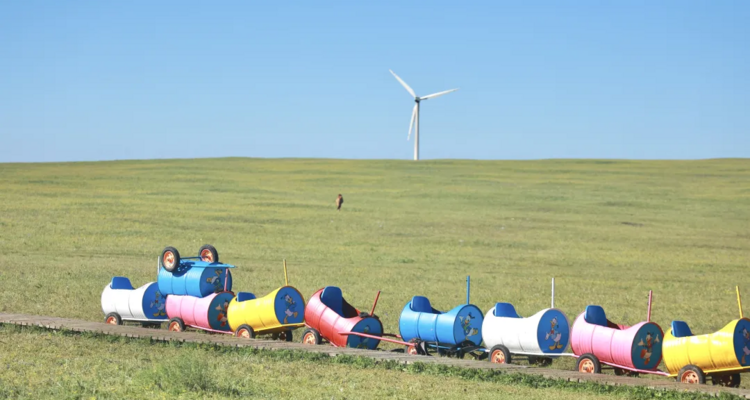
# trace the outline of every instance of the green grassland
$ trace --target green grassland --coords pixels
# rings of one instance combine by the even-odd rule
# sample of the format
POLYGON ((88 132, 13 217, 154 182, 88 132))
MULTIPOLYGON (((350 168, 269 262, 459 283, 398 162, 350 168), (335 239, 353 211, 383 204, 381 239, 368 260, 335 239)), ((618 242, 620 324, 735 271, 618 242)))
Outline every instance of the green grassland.
MULTIPOLYGON (((307 297, 323 285, 340 285, 348 302, 368 310, 377 290, 382 291, 377 311, 387 331, 397 332, 399 312, 414 294, 428 296, 435 308, 447 310, 465 301, 465 275, 472 276, 472 302, 485 311, 498 301, 512 302, 522 316, 531 314, 549 305, 550 278, 557 278, 556 303, 572 320, 589 304, 601 304, 611 320, 630 325, 646 318, 647 290, 654 290, 653 320, 665 328, 673 318, 687 321, 696 334, 717 330, 738 314, 733 286, 739 285, 750 293, 750 160, 656 161, 565 160, 524 161, 372 161, 225 159, 134 161, 86 163, 0 164, 0 310, 101 320, 100 293, 112 276, 128 276, 135 286, 155 279, 157 258, 165 245, 175 246, 184 255, 193 255, 205 242, 217 246, 222 261, 236 265, 234 289, 264 295, 283 283, 282 258, 288 261, 290 282, 307 297), (336 212, 333 199, 340 193, 346 198, 342 211, 336 212)), ((570 360, 561 360, 552 367, 571 368, 570 360)))

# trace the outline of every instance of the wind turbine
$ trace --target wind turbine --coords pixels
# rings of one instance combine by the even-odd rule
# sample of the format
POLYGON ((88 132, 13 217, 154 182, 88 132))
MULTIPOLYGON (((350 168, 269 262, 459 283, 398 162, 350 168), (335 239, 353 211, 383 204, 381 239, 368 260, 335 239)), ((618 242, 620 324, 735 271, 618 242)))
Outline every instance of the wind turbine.
POLYGON ((408 91, 410 95, 414 97, 415 104, 410 122, 409 133, 407 138, 407 142, 410 139, 412 128, 415 127, 415 137, 414 160, 419 161, 419 125, 420 103, 422 101, 441 96, 458 90, 458 88, 436 93, 421 97, 416 95, 412 88, 407 85, 402 79, 391 70, 389 70, 402 86, 408 91))

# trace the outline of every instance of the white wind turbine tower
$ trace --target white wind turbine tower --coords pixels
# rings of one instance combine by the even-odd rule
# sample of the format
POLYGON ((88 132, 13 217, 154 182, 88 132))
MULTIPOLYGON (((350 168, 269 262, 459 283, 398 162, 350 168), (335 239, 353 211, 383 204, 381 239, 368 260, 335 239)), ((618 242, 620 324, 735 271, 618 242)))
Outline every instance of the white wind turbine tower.
POLYGON ((391 70, 389 70, 393 75, 409 93, 410 95, 414 97, 415 104, 410 122, 409 133, 407 138, 407 142, 409 140, 413 126, 415 129, 415 137, 414 160, 419 161, 419 126, 420 104, 421 100, 426 100, 444 95, 458 90, 458 88, 436 93, 421 97, 416 95, 414 91, 397 75, 391 70))

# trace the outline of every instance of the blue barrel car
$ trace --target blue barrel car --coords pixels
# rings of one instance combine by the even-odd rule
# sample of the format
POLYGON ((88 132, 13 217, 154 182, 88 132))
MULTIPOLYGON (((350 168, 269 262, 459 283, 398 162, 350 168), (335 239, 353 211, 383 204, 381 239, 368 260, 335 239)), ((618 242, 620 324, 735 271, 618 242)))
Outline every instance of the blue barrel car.
POLYGON ((399 327, 400 335, 405 342, 416 343, 411 346, 406 346, 406 353, 411 354, 428 354, 430 350, 436 350, 439 354, 454 355, 461 358, 466 354, 472 354, 477 357, 476 353, 486 356, 485 352, 480 346, 482 342, 482 328, 484 316, 478 307, 469 303, 467 288, 467 303, 456 307, 446 312, 442 312, 432 307, 429 300, 422 296, 414 296, 411 301, 406 304, 401 313, 399 321, 399 327))
POLYGON ((218 253, 212 245, 204 245, 199 252, 199 256, 182 258, 177 250, 172 247, 166 247, 163 251, 160 260, 160 265, 157 277, 157 282, 160 292, 165 295, 187 295, 201 298, 212 294, 232 290, 232 277, 229 270, 235 266, 219 263, 218 253))

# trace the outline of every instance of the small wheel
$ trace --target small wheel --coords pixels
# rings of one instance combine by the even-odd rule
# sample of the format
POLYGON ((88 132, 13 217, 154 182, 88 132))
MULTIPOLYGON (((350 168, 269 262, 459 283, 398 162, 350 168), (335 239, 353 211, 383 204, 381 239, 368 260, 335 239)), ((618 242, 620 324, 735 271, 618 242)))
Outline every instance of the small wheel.
POLYGON ((577 365, 577 370, 582 373, 601 373, 601 365, 597 357, 591 353, 587 353, 578 358, 577 365))
POLYGON ((182 319, 178 317, 176 317, 169 320, 168 329, 170 331, 177 332, 181 332, 185 331, 185 327, 184 323, 182 319))
POLYGON ((162 261, 162 265, 166 271, 170 272, 174 272, 180 264, 180 256, 178 251, 173 247, 166 247, 163 251, 161 259, 162 261))
POLYGON ((236 330, 235 335, 236 337, 245 338, 255 338, 255 333, 252 327, 251 327, 247 325, 242 325, 236 330))
POLYGON ((321 337, 319 332, 313 328, 309 328, 303 333, 303 337, 302 342, 307 345, 318 345, 322 343, 321 337))
POLYGON ((741 377, 739 373, 729 374, 713 375, 711 376, 712 384, 715 385, 730 387, 739 387, 741 382, 741 377))
POLYGON ((107 324, 116 325, 122 325, 122 320, 118 313, 113 312, 106 315, 105 319, 105 323, 107 324))
POLYGON ((490 351, 489 361, 492 363, 505 364, 510 364, 512 360, 511 354, 507 347, 502 345, 495 345, 490 351))
POLYGON ((529 356, 528 360, 530 365, 531 364, 538 365, 538 366, 542 366, 542 367, 551 365, 553 361, 552 358, 548 357, 534 356, 529 356))
POLYGON ((279 340, 287 342, 292 342, 293 340, 293 332, 290 330, 286 331, 284 331, 280 333, 279 334, 279 340))
POLYGON ((209 244, 206 244, 201 247, 199 251, 199 256, 202 261, 210 263, 219 263, 219 255, 215 247, 209 244))
POLYGON ((416 344, 412 346, 405 346, 405 353, 411 355, 419 355, 418 349, 416 344))
POLYGON ((677 376, 677 381, 682 383, 695 384, 705 384, 705 380, 706 376, 704 372, 698 367, 694 365, 687 365, 680 370, 677 376))
POLYGON ((613 368, 615 375, 620 376, 638 377, 639 373, 637 372, 624 369, 615 367, 616 368, 613 368))

